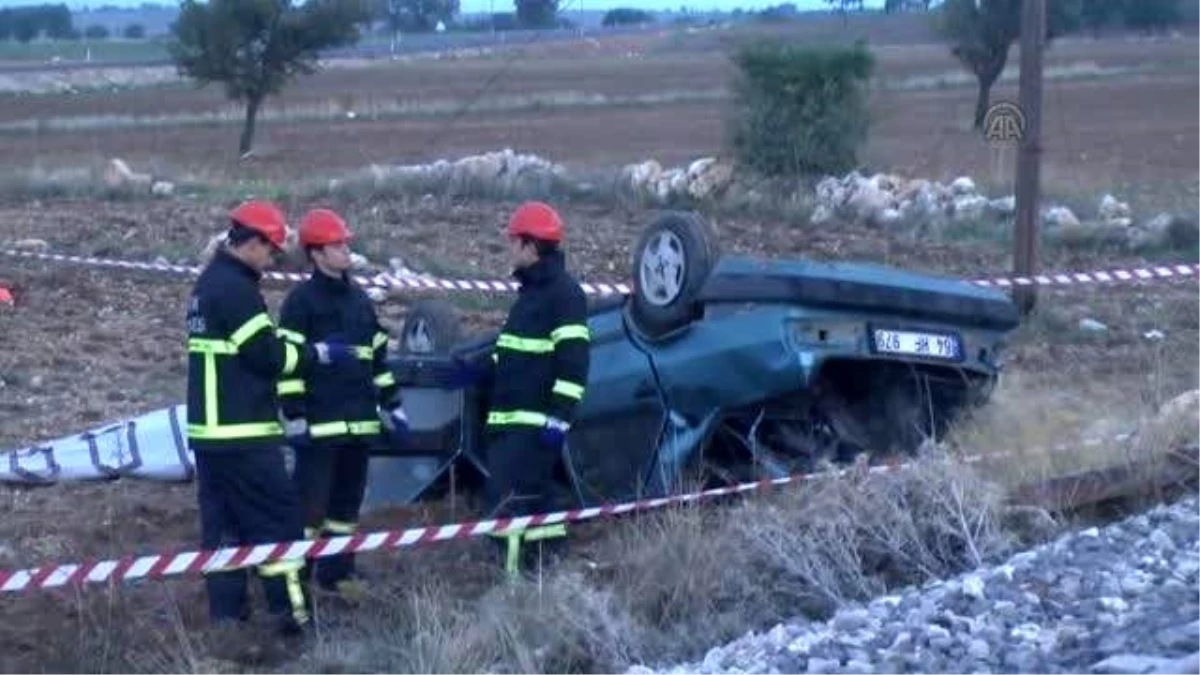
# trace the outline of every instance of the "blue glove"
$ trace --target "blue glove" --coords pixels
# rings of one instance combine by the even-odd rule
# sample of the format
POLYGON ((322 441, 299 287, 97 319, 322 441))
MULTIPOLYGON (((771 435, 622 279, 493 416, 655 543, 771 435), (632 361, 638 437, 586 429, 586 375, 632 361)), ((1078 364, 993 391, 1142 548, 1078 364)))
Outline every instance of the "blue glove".
POLYGON ((543 426, 540 435, 541 442, 556 451, 561 451, 566 439, 570 426, 567 422, 554 417, 549 417, 543 426))
POLYGON ((299 418, 282 420, 286 442, 295 452, 302 452, 311 448, 312 442, 306 419, 302 417, 299 418))
POLYGON ((487 370, 483 367, 472 364, 459 357, 452 358, 452 369, 449 378, 449 384, 451 389, 461 389, 475 385, 481 382, 486 375, 487 370))
POLYGON ((398 405, 385 413, 382 417, 382 422, 392 450, 401 451, 407 448, 409 435, 409 426, 408 419, 402 407, 398 405))
POLYGON ((341 363, 356 358, 354 351, 346 344, 340 341, 334 340, 326 340, 328 341, 318 342, 313 345, 318 356, 318 360, 321 364, 326 365, 337 363, 341 363))

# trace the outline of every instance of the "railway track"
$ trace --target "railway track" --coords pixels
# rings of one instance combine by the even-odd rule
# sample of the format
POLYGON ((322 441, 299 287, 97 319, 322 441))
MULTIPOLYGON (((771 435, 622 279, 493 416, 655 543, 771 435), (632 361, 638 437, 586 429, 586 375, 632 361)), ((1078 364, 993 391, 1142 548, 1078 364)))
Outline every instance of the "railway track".
POLYGON ((1140 503, 1148 498, 1157 499, 1189 489, 1195 489, 1200 481, 1200 448, 1193 446, 1171 450, 1152 457, 1146 462, 1124 464, 1068 474, 1020 484, 1009 490, 1008 499, 1013 505, 1032 506, 1050 511, 1071 512, 1086 510, 1124 510, 1126 506, 1140 503))

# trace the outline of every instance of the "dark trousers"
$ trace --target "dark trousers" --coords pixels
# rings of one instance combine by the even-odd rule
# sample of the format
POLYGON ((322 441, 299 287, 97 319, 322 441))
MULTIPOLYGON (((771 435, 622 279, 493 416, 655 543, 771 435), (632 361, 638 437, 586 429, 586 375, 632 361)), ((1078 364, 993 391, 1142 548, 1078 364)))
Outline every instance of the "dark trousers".
MULTIPOLYGON (((288 476, 282 451, 273 447, 261 447, 244 450, 195 453, 203 546, 208 550, 229 546, 283 542, 301 539, 303 534, 297 497, 288 476)), ((270 613, 288 629, 308 622, 308 603, 298 578, 304 561, 284 561, 262 565, 257 568, 270 613)), ((205 574, 210 616, 213 621, 248 619, 247 595, 248 571, 243 569, 213 572, 205 574)))
MULTIPOLYGON (((369 465, 369 439, 350 437, 340 437, 335 439, 321 439, 309 447, 297 452, 293 476, 300 499, 304 530, 307 537, 352 535, 357 529, 360 510, 363 501, 369 465)), ((317 582, 327 588, 355 574, 355 557, 353 553, 342 553, 337 555, 311 559, 317 582)))
MULTIPOLYGON (((489 440, 486 453, 489 476, 485 496, 491 519, 546 513, 559 509, 554 490, 554 473, 561 458, 557 452, 543 444, 539 439, 540 429, 514 426, 509 428, 489 429, 489 440)), ((543 551, 562 556, 566 551, 566 538, 556 538, 537 541, 543 551)), ((497 545, 503 549, 506 544, 502 539, 495 539, 497 545)), ((527 563, 531 553, 537 553, 524 548, 527 563)))

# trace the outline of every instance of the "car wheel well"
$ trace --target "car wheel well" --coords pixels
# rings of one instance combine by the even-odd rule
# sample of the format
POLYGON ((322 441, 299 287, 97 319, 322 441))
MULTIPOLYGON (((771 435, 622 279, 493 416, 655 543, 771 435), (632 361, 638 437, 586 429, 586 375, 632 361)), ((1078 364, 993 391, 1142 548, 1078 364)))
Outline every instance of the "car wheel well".
POLYGON ((912 456, 928 438, 941 438, 963 413, 980 404, 994 378, 953 368, 912 363, 863 360, 838 360, 825 363, 809 388, 725 413, 711 436, 688 461, 687 475, 702 476, 705 484, 753 481, 821 470, 825 464, 844 465, 863 452, 875 459, 891 455, 912 456))

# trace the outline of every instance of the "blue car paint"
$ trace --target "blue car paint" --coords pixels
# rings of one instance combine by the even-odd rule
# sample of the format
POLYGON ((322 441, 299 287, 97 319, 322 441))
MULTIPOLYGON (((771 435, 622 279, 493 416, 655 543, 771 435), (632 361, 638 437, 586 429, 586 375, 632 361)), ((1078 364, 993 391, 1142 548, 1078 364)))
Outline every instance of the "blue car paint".
POLYGON ((857 262, 851 263, 818 261, 799 259, 766 259, 727 255, 722 257, 714 267, 711 277, 733 275, 758 275, 784 277, 800 277, 823 278, 835 281, 878 285, 893 289, 903 289, 951 294, 983 300, 1006 301, 1008 297, 1000 291, 951 276, 933 273, 916 272, 878 264, 857 262))
MULTIPOLYGON (((1000 342, 1005 331, 917 319, 871 310, 820 307, 780 299, 764 302, 706 302, 702 318, 669 335, 650 340, 631 327, 623 305, 612 304, 589 315, 592 348, 587 393, 577 411, 573 438, 580 430, 626 424, 636 413, 656 419, 643 440, 645 448, 601 448, 601 452, 626 452, 638 484, 605 497, 617 499, 668 494, 678 490, 682 469, 718 426, 725 412, 807 388, 830 359, 895 359, 872 354, 867 331, 871 325, 952 332, 965 342, 964 359, 953 366, 984 375, 994 374, 998 367, 980 347, 1000 342)), ((874 264, 758 259, 726 255, 718 263, 709 278, 734 275, 759 275, 787 279, 807 278, 954 295, 984 301, 1007 301, 1001 292, 949 277, 908 272, 874 264)), ((387 491, 404 503, 415 501, 427 489, 418 478, 445 471, 443 460, 407 461, 387 472, 393 484, 387 491)), ((569 467, 578 461, 569 446, 564 452, 569 467)))

